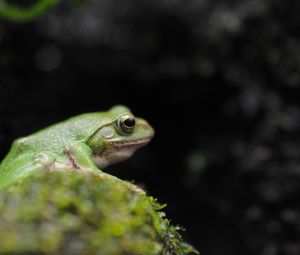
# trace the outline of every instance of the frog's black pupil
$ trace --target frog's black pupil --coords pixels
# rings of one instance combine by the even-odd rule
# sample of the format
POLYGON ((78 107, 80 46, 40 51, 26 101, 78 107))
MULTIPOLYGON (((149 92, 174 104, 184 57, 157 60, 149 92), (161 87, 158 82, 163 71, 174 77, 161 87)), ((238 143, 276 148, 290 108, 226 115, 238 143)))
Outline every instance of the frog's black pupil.
POLYGON ((132 118, 129 118, 125 119, 124 123, 127 127, 131 128, 135 126, 135 120, 132 118))

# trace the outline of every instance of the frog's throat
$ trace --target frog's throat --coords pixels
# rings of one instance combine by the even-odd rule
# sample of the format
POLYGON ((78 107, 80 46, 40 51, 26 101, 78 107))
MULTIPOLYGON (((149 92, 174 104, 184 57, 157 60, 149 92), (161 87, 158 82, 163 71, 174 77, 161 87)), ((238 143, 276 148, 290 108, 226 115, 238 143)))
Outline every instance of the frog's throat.
POLYGON ((102 169, 108 166, 125 160, 132 156, 136 150, 144 146, 150 142, 151 138, 146 138, 148 139, 137 140, 139 141, 121 142, 116 142, 110 146, 100 154, 94 154, 93 153, 92 158, 94 162, 98 168, 102 169))

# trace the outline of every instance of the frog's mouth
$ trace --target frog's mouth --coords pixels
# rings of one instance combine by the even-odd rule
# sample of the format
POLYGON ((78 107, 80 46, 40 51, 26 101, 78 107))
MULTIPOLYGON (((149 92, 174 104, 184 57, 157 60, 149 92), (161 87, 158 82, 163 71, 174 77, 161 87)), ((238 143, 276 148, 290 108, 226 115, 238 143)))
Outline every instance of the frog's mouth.
POLYGON ((101 169, 113 164, 120 162, 127 159, 133 155, 136 150, 146 145, 150 142, 151 138, 145 138, 147 139, 143 139, 135 141, 123 142, 125 141, 119 142, 114 142, 99 154, 94 154, 93 153, 92 158, 97 167, 101 169))

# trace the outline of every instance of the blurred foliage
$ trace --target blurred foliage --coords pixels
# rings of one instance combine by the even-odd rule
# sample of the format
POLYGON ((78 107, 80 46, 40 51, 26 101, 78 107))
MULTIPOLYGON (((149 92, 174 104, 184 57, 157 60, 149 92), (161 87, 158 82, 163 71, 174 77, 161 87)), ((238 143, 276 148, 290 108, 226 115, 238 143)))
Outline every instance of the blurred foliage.
POLYGON ((82 173, 74 171, 70 172, 54 172, 36 175, 21 181, 18 185, 10 187, 10 191, 1 190, 0 207, 0 254, 82 254, 103 254, 112 255, 139 254, 143 255, 148 254, 187 254, 194 251, 192 247, 182 242, 181 238, 178 232, 179 228, 172 226, 161 211, 157 211, 163 208, 154 199, 129 189, 126 182, 104 179, 97 175, 90 173, 82 173))
POLYGON ((6 0, 0 0, 0 18, 1 18, 13 21, 22 22, 29 21, 45 12, 47 9, 61 1, 62 0, 37 0, 35 3, 28 7, 25 7, 18 5, 8 3, 6 0))

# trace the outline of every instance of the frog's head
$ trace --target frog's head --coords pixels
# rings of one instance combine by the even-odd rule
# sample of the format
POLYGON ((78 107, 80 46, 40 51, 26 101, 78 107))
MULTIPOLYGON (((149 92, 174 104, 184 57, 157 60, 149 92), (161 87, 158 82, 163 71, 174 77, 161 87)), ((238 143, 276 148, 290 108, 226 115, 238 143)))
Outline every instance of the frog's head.
POLYGON ((113 107, 107 112, 104 124, 100 126, 89 139, 86 144, 91 148, 93 154, 93 159, 95 163, 99 168, 103 168, 107 166, 124 160, 128 158, 139 148, 149 143, 154 134, 154 130, 148 123, 148 122, 140 118, 134 116, 127 107, 119 105, 113 107))

